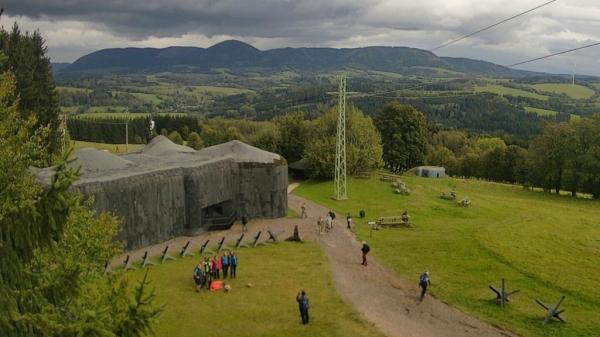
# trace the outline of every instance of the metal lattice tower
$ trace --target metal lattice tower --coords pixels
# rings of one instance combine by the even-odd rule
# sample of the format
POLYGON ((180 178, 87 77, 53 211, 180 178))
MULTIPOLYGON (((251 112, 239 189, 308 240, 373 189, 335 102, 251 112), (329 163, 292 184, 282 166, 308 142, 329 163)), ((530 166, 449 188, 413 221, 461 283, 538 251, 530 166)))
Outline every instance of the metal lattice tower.
POLYGON ((347 199, 346 176, 346 99, 346 76, 342 75, 340 79, 339 90, 338 115, 336 150, 335 164, 334 185, 334 198, 337 200, 342 200, 347 199))

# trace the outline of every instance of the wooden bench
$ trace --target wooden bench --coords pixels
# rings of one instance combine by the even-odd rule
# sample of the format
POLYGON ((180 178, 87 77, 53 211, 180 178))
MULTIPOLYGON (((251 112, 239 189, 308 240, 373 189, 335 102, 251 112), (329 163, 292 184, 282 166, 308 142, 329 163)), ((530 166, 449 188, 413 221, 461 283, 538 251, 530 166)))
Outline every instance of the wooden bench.
POLYGON ((393 227, 391 228, 400 227, 412 227, 412 223, 410 222, 410 218, 408 218, 408 221, 403 220, 401 216, 395 216, 393 217, 380 217, 376 222, 378 227, 393 227))

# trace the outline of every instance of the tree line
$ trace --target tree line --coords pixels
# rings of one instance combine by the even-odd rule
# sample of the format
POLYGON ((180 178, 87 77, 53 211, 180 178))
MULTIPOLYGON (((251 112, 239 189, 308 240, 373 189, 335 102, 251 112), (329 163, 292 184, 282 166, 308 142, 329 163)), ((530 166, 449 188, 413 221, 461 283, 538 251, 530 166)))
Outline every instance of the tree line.
POLYGON ((148 142, 152 136, 150 129, 150 119, 154 121, 156 130, 164 134, 168 135, 172 132, 177 132, 184 140, 193 132, 199 133, 200 129, 198 118, 191 116, 165 115, 159 115, 152 117, 136 117, 132 118, 126 117, 81 117, 69 118, 67 121, 67 126, 70 138, 73 140, 96 142, 112 144, 122 144, 126 142, 126 128, 125 123, 127 123, 127 131, 129 143, 143 144, 148 142))

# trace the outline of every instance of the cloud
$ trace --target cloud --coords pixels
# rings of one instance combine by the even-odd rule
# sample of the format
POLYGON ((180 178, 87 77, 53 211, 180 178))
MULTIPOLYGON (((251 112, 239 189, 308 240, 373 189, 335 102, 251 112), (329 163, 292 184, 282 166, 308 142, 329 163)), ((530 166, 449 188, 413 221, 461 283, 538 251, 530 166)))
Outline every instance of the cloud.
MULTIPOLYGON (((384 0, 104 0, 8 0, 3 4, 7 14, 0 19, 6 27, 16 20, 22 27, 31 30, 39 28, 46 39, 53 61, 72 61, 85 54, 101 48, 133 46, 142 47, 164 47, 172 45, 189 45, 207 47, 222 40, 237 39, 250 43, 261 49, 291 46, 350 47, 381 45, 407 46, 429 49, 540 4, 545 0, 522 0, 516 3, 503 0, 440 0, 418 1, 384 0)), ((508 64, 600 40, 600 3, 596 0, 561 0, 517 19, 438 51, 440 55, 483 59, 501 64, 508 64)), ((600 75, 597 62, 600 51, 599 47, 525 66, 522 68, 558 72, 571 72, 575 61, 579 72, 600 75)))

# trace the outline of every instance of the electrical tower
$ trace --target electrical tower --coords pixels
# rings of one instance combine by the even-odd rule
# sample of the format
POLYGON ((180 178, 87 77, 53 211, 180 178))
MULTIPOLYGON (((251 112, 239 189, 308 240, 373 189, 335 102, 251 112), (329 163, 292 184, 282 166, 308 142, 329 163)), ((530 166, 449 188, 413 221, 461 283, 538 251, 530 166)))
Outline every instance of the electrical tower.
POLYGON ((338 115, 335 165, 334 184, 334 199, 339 200, 347 199, 346 176, 346 99, 346 77, 343 73, 340 79, 339 90, 338 115))

